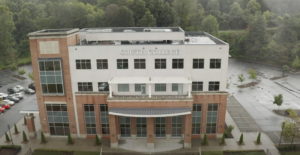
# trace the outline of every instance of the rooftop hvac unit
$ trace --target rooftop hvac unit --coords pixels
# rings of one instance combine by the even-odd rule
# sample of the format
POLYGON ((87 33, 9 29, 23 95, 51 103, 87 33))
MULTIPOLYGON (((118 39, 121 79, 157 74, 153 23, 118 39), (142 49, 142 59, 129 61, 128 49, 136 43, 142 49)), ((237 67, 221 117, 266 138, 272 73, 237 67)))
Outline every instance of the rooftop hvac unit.
POLYGON ((108 32, 112 32, 112 29, 90 29, 86 31, 88 32, 95 33, 108 32))

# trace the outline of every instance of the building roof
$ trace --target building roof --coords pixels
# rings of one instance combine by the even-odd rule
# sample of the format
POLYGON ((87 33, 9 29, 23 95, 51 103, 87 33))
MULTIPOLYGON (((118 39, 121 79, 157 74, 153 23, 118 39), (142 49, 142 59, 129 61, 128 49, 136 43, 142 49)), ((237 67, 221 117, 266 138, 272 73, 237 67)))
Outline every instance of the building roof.
POLYGON ((113 115, 129 117, 168 117, 175 116, 186 115, 191 114, 191 108, 189 107, 182 107, 180 108, 109 108, 109 114, 113 115))
POLYGON ((65 36, 76 33, 80 30, 77 28, 65 28, 63 29, 46 29, 38 31, 32 32, 27 35, 30 39, 34 37, 48 37, 61 36, 65 36))

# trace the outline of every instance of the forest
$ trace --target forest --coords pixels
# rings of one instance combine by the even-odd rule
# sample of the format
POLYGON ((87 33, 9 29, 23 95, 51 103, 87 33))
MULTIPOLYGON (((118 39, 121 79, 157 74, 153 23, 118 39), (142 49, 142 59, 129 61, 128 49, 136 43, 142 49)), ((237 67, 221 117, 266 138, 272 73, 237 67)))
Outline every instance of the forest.
POLYGON ((179 26, 186 31, 205 31, 220 38, 230 44, 230 54, 232 57, 275 64, 280 66, 287 65, 295 69, 300 69, 300 0, 0 0, 0 70, 15 66, 30 63, 30 49, 27 34, 34 31, 45 29, 72 28, 101 27, 129 27, 133 26, 140 27, 162 27, 179 26))

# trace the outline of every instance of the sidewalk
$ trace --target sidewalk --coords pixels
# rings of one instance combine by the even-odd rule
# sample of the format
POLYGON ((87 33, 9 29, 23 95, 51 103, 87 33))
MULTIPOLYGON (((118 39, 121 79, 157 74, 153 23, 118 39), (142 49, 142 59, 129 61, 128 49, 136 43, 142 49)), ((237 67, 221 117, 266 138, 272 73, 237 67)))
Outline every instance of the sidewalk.
MULTIPOLYGON (((94 146, 94 139, 74 139, 75 144, 71 146, 67 145, 67 138, 63 137, 50 137, 45 139, 49 142, 46 144, 40 144, 40 135, 41 129, 39 117, 37 114, 35 120, 37 132, 37 137, 33 138, 28 138, 31 140, 26 144, 22 144, 22 133, 24 130, 27 134, 27 129, 26 125, 23 125, 23 118, 17 124, 18 129, 20 133, 18 135, 14 135, 14 127, 11 128, 12 137, 15 145, 19 145, 22 146, 22 150, 20 151, 19 155, 24 155, 30 147, 33 150, 37 148, 58 149, 64 150, 87 151, 100 151, 101 147, 102 147, 103 153, 107 152, 114 153, 126 153, 141 152, 146 153, 155 152, 192 153, 196 153, 199 151, 199 147, 201 147, 201 151, 213 151, 236 150, 243 150, 262 149, 266 151, 268 148, 272 155, 280 155, 273 143, 268 136, 261 132, 261 145, 256 145, 255 143, 258 133, 244 133, 244 141, 245 145, 238 145, 237 143, 241 134, 241 133, 230 115, 226 111, 226 123, 229 125, 234 125, 235 127, 232 133, 234 137, 230 139, 226 139, 226 146, 219 146, 220 139, 208 139, 208 146, 201 146, 202 140, 198 139, 192 140, 192 148, 188 149, 183 149, 182 143, 182 139, 173 139, 169 140, 163 139, 155 139, 155 149, 147 149, 146 144, 147 143, 146 139, 138 139, 134 140, 130 139, 120 140, 118 149, 113 149, 109 147, 109 140, 101 140, 102 146, 94 146)), ((5 142, 5 135, 0 138, 0 145, 12 145, 5 142)))

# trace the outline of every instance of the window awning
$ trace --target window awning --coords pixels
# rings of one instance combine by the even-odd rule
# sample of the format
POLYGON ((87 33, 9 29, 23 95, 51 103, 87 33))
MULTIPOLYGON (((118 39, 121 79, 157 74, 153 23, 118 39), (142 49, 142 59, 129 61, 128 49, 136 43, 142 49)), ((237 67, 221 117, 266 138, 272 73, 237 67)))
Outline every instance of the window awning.
POLYGON ((192 83, 192 82, 189 77, 152 77, 151 79, 151 83, 186 83, 184 84, 192 83))
POLYGON ((186 115, 191 114, 191 108, 187 107, 183 107, 185 108, 110 108, 109 110, 109 114, 113 115, 129 117, 170 117, 175 116, 186 115))
POLYGON ((114 77, 107 83, 112 84, 128 84, 143 83, 149 83, 149 79, 151 78, 148 77, 114 77))
POLYGON ((110 79, 109 84, 131 84, 144 83, 146 84, 151 83, 155 84, 156 83, 179 83, 188 84, 192 83, 192 82, 189 77, 114 77, 110 79))

